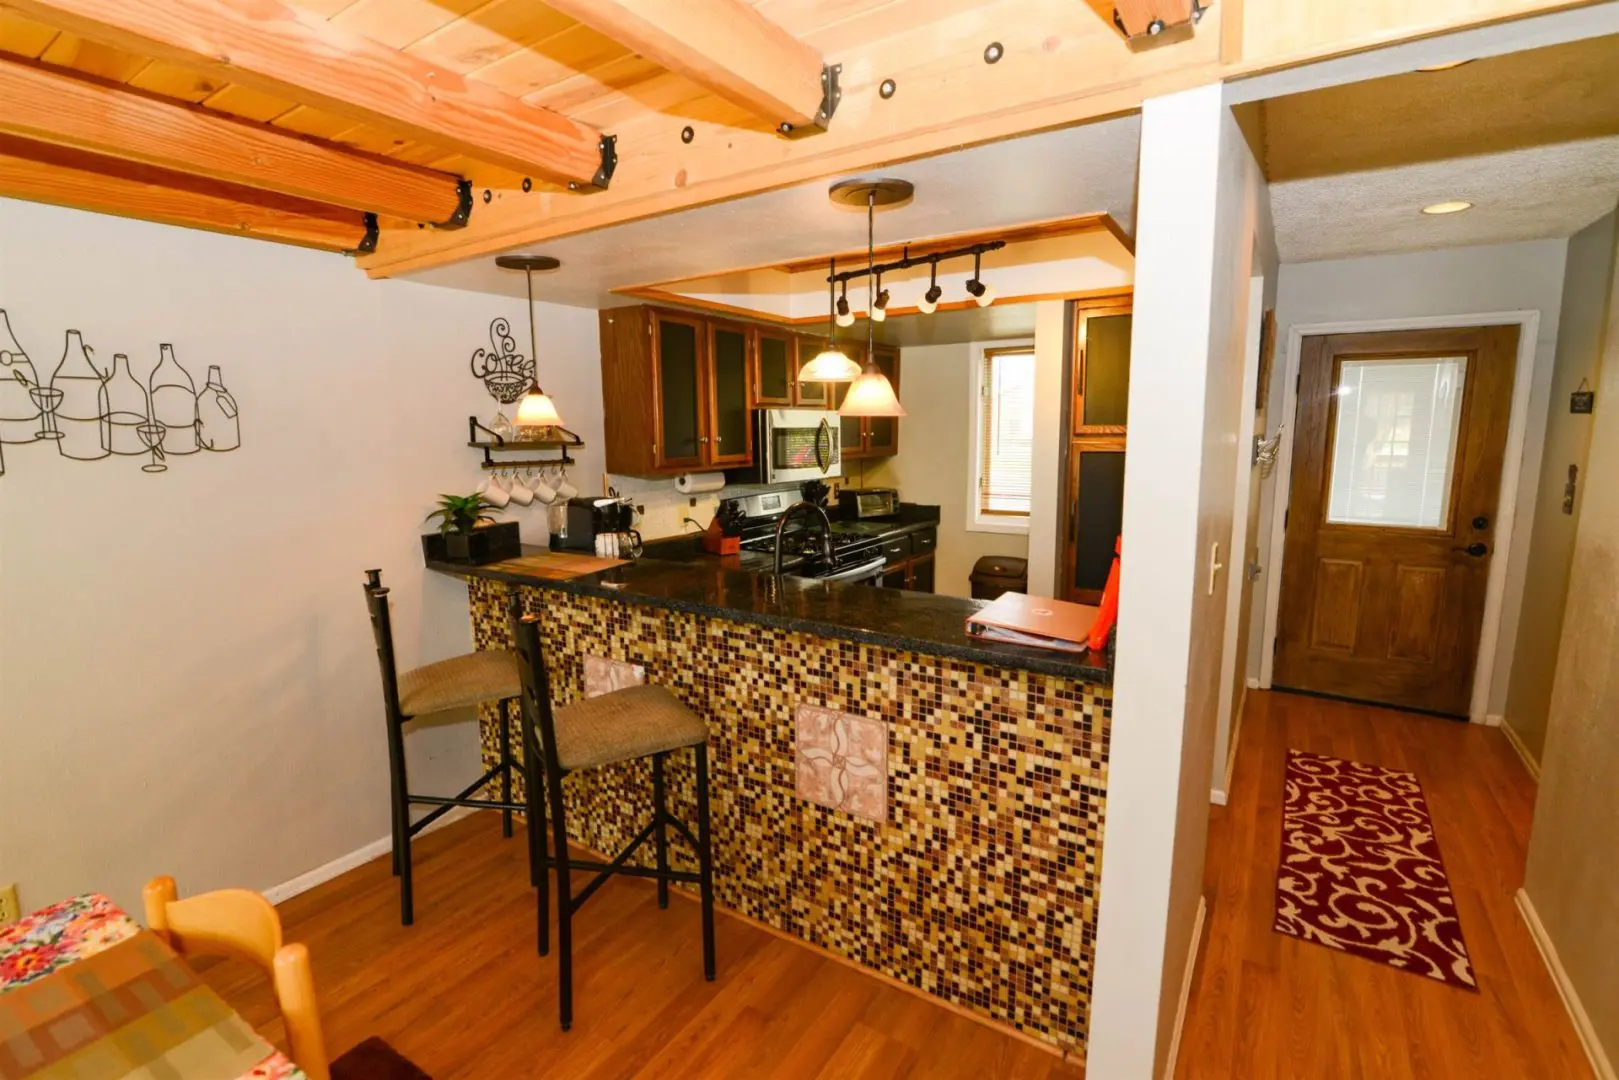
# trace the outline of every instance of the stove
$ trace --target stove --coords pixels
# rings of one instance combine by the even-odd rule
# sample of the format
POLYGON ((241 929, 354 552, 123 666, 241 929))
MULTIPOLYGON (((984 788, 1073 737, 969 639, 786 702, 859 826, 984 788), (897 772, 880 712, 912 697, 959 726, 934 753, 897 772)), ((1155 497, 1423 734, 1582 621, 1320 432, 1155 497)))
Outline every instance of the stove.
MULTIPOLYGON (((833 576, 848 568, 865 565, 881 558, 879 534, 889 528, 874 522, 832 522, 831 538, 835 562, 829 567, 815 565, 821 560, 821 525, 810 515, 806 513, 795 516, 781 536, 783 558, 807 560, 814 572, 806 576, 822 577, 833 576)), ((799 500, 796 492, 787 489, 726 500, 722 504, 722 515, 741 516, 741 549, 746 552, 773 556, 776 550, 776 532, 781 516, 799 500)))

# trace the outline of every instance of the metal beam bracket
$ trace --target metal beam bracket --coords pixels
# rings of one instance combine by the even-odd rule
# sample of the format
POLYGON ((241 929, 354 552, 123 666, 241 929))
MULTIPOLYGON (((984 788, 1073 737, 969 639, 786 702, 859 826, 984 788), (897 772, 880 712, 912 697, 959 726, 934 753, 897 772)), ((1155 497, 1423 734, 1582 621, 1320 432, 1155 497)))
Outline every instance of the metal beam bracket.
POLYGON ((379 224, 377 215, 372 212, 366 212, 363 219, 366 231, 356 247, 346 253, 352 256, 370 255, 376 251, 379 237, 379 224))
POLYGON ((841 64, 833 65, 823 65, 821 77, 823 97, 814 119, 811 123, 797 126, 785 121, 778 125, 778 133, 791 140, 825 132, 842 99, 840 86, 841 64))
POLYGON ((473 205, 472 185, 470 181, 463 178, 457 182, 457 208, 445 221, 432 224, 433 229, 456 230, 465 227, 469 220, 473 205))
POLYGON ((617 163, 616 144, 616 135, 604 134, 600 137, 598 145, 600 153, 600 166, 590 181, 586 183, 572 181, 568 182, 568 190, 579 193, 588 194, 607 190, 615 172, 617 163))

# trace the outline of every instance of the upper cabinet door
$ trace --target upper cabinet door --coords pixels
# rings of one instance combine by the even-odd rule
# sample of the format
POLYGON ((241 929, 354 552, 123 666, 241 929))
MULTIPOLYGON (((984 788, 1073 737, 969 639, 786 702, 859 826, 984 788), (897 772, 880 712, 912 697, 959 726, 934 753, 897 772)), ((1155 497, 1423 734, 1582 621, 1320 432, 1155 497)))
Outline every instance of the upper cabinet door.
POLYGON ((715 466, 737 466, 752 463, 752 425, 750 421, 750 382, 749 330, 743 325, 715 322, 708 323, 709 401, 710 431, 703 437, 712 440, 702 444, 706 452, 706 463, 715 466))
POLYGON ((756 332, 755 349, 754 404, 763 407, 791 407, 795 402, 793 388, 796 374, 794 340, 790 334, 760 329, 756 332))
POLYGON ((1125 434, 1126 429, 1133 317, 1126 301, 1097 306, 1080 306, 1076 313, 1074 392, 1072 411, 1074 436, 1125 434))
POLYGON ((697 467, 705 464, 702 386, 704 334, 702 320, 658 312, 653 314, 653 370, 656 408, 655 463, 657 467, 697 467))
MULTIPOLYGON (((869 457, 893 456, 899 452, 899 419, 892 417, 871 417, 866 420, 866 452, 869 457)), ((875 346, 872 354, 875 365, 888 379, 898 398, 904 403, 900 382, 900 356, 898 350, 888 346, 875 346)))
POLYGON ((794 406, 827 409, 831 400, 827 390, 828 384, 815 382, 798 382, 796 373, 825 348, 825 339, 820 337, 795 337, 796 355, 793 383, 793 402, 794 406))

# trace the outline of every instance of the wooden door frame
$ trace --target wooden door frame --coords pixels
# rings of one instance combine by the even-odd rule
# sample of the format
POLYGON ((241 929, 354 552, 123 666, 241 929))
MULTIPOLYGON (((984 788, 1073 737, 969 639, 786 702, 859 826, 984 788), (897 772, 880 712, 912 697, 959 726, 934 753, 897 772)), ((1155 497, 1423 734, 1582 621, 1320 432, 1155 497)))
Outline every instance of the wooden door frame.
MULTIPOLYGON (((1281 409, 1277 419, 1283 425, 1276 467, 1270 480, 1275 483, 1265 568, 1264 629, 1259 645, 1261 652, 1260 688, 1271 689, 1278 627, 1285 542, 1283 525, 1291 494, 1291 478, 1298 405, 1298 384, 1304 339, 1310 337, 1381 332, 1514 325, 1520 329, 1494 539, 1495 549, 1488 576, 1483 616, 1468 716, 1473 723, 1500 724, 1500 717, 1487 714, 1506 599, 1506 581, 1514 556, 1513 533, 1516 527, 1520 482, 1528 482, 1526 505, 1532 508, 1538 492, 1538 469, 1523 477, 1522 461, 1531 417, 1529 406, 1537 372, 1537 343, 1541 314, 1537 309, 1512 311, 1291 325, 1288 330, 1281 409)), ((1521 602, 1521 582, 1516 599, 1521 602)))

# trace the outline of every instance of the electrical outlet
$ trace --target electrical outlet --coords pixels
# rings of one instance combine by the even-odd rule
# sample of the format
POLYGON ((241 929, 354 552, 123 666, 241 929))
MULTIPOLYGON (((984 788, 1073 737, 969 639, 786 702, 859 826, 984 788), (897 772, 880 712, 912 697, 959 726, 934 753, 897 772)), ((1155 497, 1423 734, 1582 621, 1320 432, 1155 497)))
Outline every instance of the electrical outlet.
POLYGON ((0 926, 5 926, 16 922, 20 919, 22 914, 19 903, 17 886, 14 883, 0 886, 0 926))

